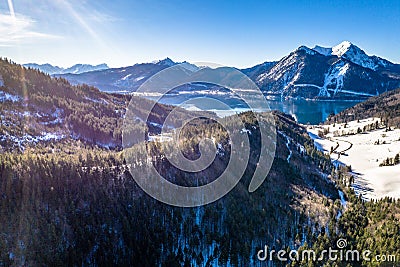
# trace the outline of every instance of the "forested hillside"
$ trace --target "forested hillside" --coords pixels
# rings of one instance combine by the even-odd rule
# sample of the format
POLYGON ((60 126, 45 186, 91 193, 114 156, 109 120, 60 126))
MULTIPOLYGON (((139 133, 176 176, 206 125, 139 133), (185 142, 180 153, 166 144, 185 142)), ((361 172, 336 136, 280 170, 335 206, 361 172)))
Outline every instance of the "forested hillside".
POLYGON ((373 117, 380 118, 382 122, 389 126, 400 127, 400 88, 395 90, 387 92, 375 97, 370 98, 367 100, 341 112, 328 118, 328 122, 344 122, 361 119, 369 118, 373 117))
MULTIPOLYGON (((197 208, 174 208, 156 201, 143 193, 134 182, 120 153, 87 147, 79 141, 63 141, 27 149, 22 154, 8 153, 1 154, 1 209, 3 213, 0 225, 3 236, 0 244, 2 253, 0 263, 19 265, 93 265, 116 264, 120 265, 151 266, 161 264, 165 266, 219 264, 245 265, 250 261, 255 261, 256 249, 266 244, 280 246, 284 244, 300 245, 308 238, 306 233, 318 233, 340 207, 334 205, 334 199, 338 197, 334 184, 324 179, 317 166, 324 166, 329 171, 329 160, 313 148, 303 128, 296 125, 290 118, 277 113, 278 129, 288 134, 278 136, 278 153, 265 183, 253 194, 247 192, 248 180, 254 170, 258 138, 251 138, 252 158, 243 178, 233 191, 221 200, 206 206, 197 208), (301 147, 298 142, 306 143, 306 147, 301 147), (292 141, 286 148, 287 138, 292 141), (293 154, 288 161, 289 153, 293 154)), ((243 114, 243 118, 252 136, 257 136, 257 125, 250 114, 243 114)), ((169 164, 154 157, 152 164, 158 165, 165 175, 174 171, 169 164)), ((222 165, 228 160, 229 148, 228 142, 221 137, 226 154, 219 159, 222 165)), ((197 179, 212 171, 217 172, 218 167, 191 177, 197 179)), ((197 124, 196 129, 209 128, 208 124, 197 124)), ((177 179, 184 176, 174 173, 177 179)))
MULTIPOLYGON (((130 126, 138 130, 147 127, 153 132, 159 132, 153 125, 161 123, 170 112, 173 107, 157 104, 147 120, 141 117, 141 107, 149 105, 150 101, 141 98, 115 94, 109 94, 101 92, 96 88, 85 85, 73 86, 66 80, 62 78, 53 78, 35 69, 29 69, 5 59, 0 59, 0 74, 3 82, 0 86, 0 115, 1 125, 0 132, 1 136, 0 145, 5 149, 15 148, 20 149, 30 144, 42 141, 57 140, 67 138, 80 139, 99 146, 108 147, 121 147, 121 129, 128 104, 132 98, 133 112, 138 115, 137 121, 130 126)), ((189 113, 178 108, 175 112, 175 119, 170 120, 176 125, 169 125, 177 128, 183 120, 188 118, 196 112, 189 113)))

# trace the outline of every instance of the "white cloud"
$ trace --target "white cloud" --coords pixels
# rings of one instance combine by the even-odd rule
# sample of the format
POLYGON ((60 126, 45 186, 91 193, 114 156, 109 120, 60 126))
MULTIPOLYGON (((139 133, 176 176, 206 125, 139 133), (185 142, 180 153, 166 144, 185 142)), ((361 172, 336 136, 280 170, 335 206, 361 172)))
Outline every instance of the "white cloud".
POLYGON ((34 30, 35 21, 28 17, 18 14, 14 16, 8 14, 0 13, 0 46, 9 46, 15 44, 25 42, 23 43, 30 42, 40 39, 58 38, 58 36, 53 35, 39 32, 34 30))

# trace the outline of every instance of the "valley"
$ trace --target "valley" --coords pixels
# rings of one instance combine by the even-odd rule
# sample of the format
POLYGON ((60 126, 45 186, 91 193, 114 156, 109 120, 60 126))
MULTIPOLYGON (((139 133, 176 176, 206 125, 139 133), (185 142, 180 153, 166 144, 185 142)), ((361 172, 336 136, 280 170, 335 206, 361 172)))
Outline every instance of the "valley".
POLYGON ((334 163, 338 165, 348 166, 351 184, 357 194, 368 200, 375 199, 380 199, 386 197, 400 198, 400 166, 398 163, 393 166, 381 166, 389 158, 393 158, 400 153, 400 130, 398 128, 387 130, 380 120, 380 118, 369 118, 357 121, 351 121, 344 123, 329 124, 321 126, 309 126, 308 131, 313 138, 315 143, 321 150, 330 155, 334 163), (374 128, 370 129, 373 124, 374 128))
MULTIPOLYGON (((270 110, 278 110, 294 117, 297 122, 303 124, 318 124, 325 121, 331 114, 337 114, 346 109, 352 107, 363 100, 354 100, 350 101, 340 100, 315 100, 267 98, 267 102, 270 110)), ((188 110, 207 110, 215 113, 219 116, 222 117, 242 112, 249 111, 249 108, 236 96, 222 92, 218 94, 215 93, 211 94, 203 92, 199 92, 195 94, 192 92, 181 92, 178 94, 166 94, 158 101, 163 104, 178 106, 188 110), (228 105, 231 108, 211 106, 199 103, 193 104, 180 104, 196 97, 211 97, 228 105)), ((157 99, 159 96, 146 95, 134 93, 135 96, 141 96, 151 100, 157 99)))
POLYGON ((0 267, 100 267, 104 266, 139 267, 400 267, 400 0, 364 1, 261 1, 184 1, 180 0, 94 1, 65 0, 54 1, 0 0, 0 267))
MULTIPOLYGON (((398 247, 400 223, 397 180, 392 171, 397 172, 399 165, 378 167, 381 162, 396 163, 396 152, 393 146, 398 146, 398 89, 356 104, 360 99, 340 102, 282 98, 276 105, 286 113, 277 110, 259 114, 248 111, 235 97, 226 99, 227 92, 218 93, 218 88, 208 86, 206 95, 218 96, 233 108, 221 116, 215 107, 192 106, 178 107, 181 95, 190 100, 195 94, 191 91, 168 98, 166 102, 155 103, 147 96, 107 93, 88 85, 74 85, 65 78, 53 77, 34 69, 27 68, 3 58, 0 62, 1 85, 0 104, 0 144, 1 148, 0 161, 0 266, 98 266, 105 265, 140 266, 266 266, 257 257, 257 252, 266 245, 271 248, 302 251, 312 249, 318 253, 336 245, 336 241, 343 237, 353 248, 370 250, 376 255, 384 248, 397 256, 400 252, 398 247), (240 180, 228 194, 214 202, 194 208, 175 207, 158 201, 146 193, 137 182, 137 177, 150 182, 155 170, 167 181, 181 186, 194 187, 212 183, 223 173, 233 154, 231 139, 225 128, 218 125, 222 120, 248 140, 249 157, 237 152, 238 160, 246 166, 240 180), (181 170, 166 158, 170 148, 178 145, 185 158, 195 160, 208 151, 200 149, 201 138, 212 140, 210 148, 216 155, 210 166, 196 173, 181 170), (276 131, 271 167, 257 191, 248 192, 253 175, 266 158, 260 156, 269 146, 261 142, 261 126, 271 122, 266 118, 273 118, 274 123, 270 130, 276 131), (145 140, 134 140, 123 150, 121 138, 124 130, 133 136, 144 133, 145 140), (134 116, 124 129, 124 120, 130 111, 134 116), (377 170, 384 170, 376 184, 373 176, 377 170), (162 126, 172 112, 167 125, 168 133, 162 133, 162 126), (145 107, 154 106, 147 118, 145 107), (379 139, 379 145, 371 144, 369 139, 379 139), (320 125, 301 125, 314 120, 320 125), (360 158, 368 153, 374 157, 360 158), (224 118, 217 122, 217 114, 224 118), (374 113, 361 112, 364 108, 374 113)), ((337 266, 380 266, 377 262, 340 260, 337 266)), ((291 260, 290 266, 321 266, 320 262, 309 260, 291 260)), ((286 266, 275 257, 268 264, 272 266, 286 266)), ((240 143, 240 151, 246 151, 246 143, 240 143)), ((323 266, 330 266, 329 259, 323 259, 323 266)), ((266 64, 258 68, 264 70, 270 66, 266 64)), ((194 84, 196 90, 204 85, 194 84)))

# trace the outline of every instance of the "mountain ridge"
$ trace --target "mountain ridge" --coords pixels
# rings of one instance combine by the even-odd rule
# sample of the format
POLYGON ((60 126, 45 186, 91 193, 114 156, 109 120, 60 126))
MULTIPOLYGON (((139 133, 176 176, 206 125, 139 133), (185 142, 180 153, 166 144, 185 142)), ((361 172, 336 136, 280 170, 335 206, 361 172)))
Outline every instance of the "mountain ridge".
MULTIPOLYGON (((396 64, 380 57, 367 55, 362 49, 347 40, 335 46, 329 47, 316 46, 312 48, 301 46, 278 61, 271 62, 267 61, 249 68, 239 69, 257 84, 264 93, 273 97, 286 98, 354 100, 363 99, 400 87, 400 64, 396 64)), ((54 76, 65 78, 73 84, 87 84, 98 88, 103 91, 128 93, 135 92, 149 77, 164 69, 179 64, 168 57, 164 59, 147 63, 139 63, 125 67, 91 71, 82 73, 54 74, 54 76)), ((194 72, 197 67, 192 64, 194 72)))
POLYGON ((349 42, 344 42, 332 48, 317 47, 312 49, 305 46, 301 46, 297 49, 277 62, 273 67, 266 71, 252 73, 251 79, 264 91, 268 94, 276 95, 282 97, 288 97, 312 99, 350 99, 370 97, 396 88, 400 86, 400 65, 395 64, 375 56, 370 57, 362 50, 349 42), (372 66, 373 61, 377 64, 372 66))
POLYGON ((375 56, 369 56, 361 49, 357 46, 348 41, 344 41, 337 45, 330 48, 326 47, 322 47, 317 45, 311 49, 326 56, 336 56, 340 58, 342 57, 347 59, 358 65, 374 70, 381 68, 385 69, 385 68, 393 63, 385 59, 375 56))
POLYGON ((48 63, 43 64, 31 63, 27 63, 22 65, 29 68, 38 69, 43 72, 51 75, 58 74, 66 74, 70 73, 79 74, 87 72, 100 70, 104 70, 109 68, 107 64, 104 63, 96 65, 86 64, 76 64, 70 67, 66 68, 61 67, 57 66, 54 66, 48 63))

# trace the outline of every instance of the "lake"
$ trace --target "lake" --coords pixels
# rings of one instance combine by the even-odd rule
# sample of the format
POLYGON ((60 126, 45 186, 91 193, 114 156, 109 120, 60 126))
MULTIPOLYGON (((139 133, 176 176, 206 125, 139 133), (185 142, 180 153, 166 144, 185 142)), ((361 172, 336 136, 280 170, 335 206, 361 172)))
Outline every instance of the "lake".
POLYGON ((345 101, 341 100, 333 101, 322 101, 300 100, 284 100, 282 101, 269 101, 270 108, 273 110, 279 110, 285 113, 290 114, 294 116, 298 122, 305 124, 309 123, 312 124, 318 124, 325 121, 328 117, 332 113, 336 114, 346 109, 355 105, 362 101, 345 101))
MULTIPOLYGON (((300 123, 305 124, 318 124, 325 121, 331 113, 337 114, 338 113, 345 109, 353 106, 362 101, 346 101, 342 100, 330 101, 325 101, 321 100, 317 101, 297 99, 289 99, 287 100, 269 100, 267 101, 271 110, 278 110, 291 115, 300 123)), ((206 94, 169 94, 163 96, 158 102, 164 104, 175 105, 179 105, 189 110, 206 110, 215 112, 220 117, 231 115, 249 110, 249 109, 245 103, 236 97, 229 94, 208 95, 206 94), (200 100, 205 98, 209 99, 212 98, 225 104, 219 104, 214 101, 200 100)), ((145 97, 156 101, 158 97, 154 96, 147 96, 145 97)))

